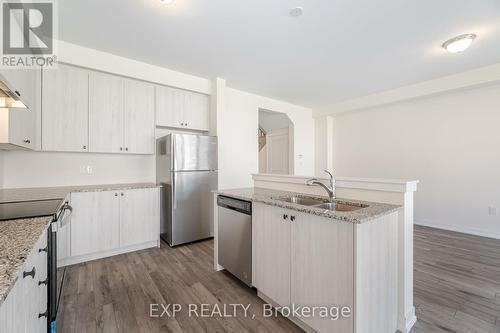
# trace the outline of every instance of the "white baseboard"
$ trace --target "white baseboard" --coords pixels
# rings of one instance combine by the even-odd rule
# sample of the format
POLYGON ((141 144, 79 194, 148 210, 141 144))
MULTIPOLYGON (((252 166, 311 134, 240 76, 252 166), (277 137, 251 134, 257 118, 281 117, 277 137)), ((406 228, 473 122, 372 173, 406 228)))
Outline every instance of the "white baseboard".
POLYGON ((494 232, 472 227, 470 227, 459 225, 443 223, 435 221, 428 220, 422 219, 415 219, 413 224, 424 226, 440 229, 458 232, 468 234, 496 239, 500 239, 500 232, 494 232))
POLYGON ((402 325, 402 327, 398 327, 398 328, 397 332, 402 333, 409 333, 415 324, 417 320, 417 318, 415 314, 415 308, 412 306, 405 317, 404 321, 405 321, 402 325))
POLYGON ((65 258, 58 261, 58 267, 62 267, 76 264, 94 260, 113 256, 126 253, 132 252, 154 247, 159 247, 159 241, 152 241, 148 242, 115 249, 105 251, 101 252, 84 255, 65 258))

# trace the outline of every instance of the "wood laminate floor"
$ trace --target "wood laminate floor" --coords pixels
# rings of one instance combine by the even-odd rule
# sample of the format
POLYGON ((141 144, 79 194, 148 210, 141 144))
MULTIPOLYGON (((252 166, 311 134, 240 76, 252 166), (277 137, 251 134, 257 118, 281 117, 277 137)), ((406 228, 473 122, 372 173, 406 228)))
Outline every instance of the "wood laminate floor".
POLYGON ((414 301, 418 321, 410 333, 437 333, 464 332, 485 333, 500 332, 500 240, 469 235, 426 227, 416 226, 414 237, 414 301))
MULTIPOLYGON (((262 311, 263 303, 254 292, 226 273, 213 272, 213 241, 205 241, 171 249, 163 243, 161 249, 150 249, 67 267, 65 285, 61 304, 58 328, 61 333, 79 332, 278 332, 302 332, 299 328, 283 317, 263 318, 262 311), (188 303, 199 304, 205 303, 216 304, 222 309, 224 304, 250 304, 249 317, 245 318, 242 309, 238 309, 236 318, 211 318, 189 317, 188 303), (150 318, 150 303, 179 304, 184 308, 174 317, 150 318)), ((415 303, 418 320, 411 333, 490 332, 500 332, 500 241, 424 227, 415 227, 415 303)))
MULTIPOLYGON (((266 332, 273 333, 302 332, 297 326, 281 316, 277 317, 263 318, 262 307, 264 302, 257 297, 255 292, 225 272, 214 272, 213 267, 213 240, 172 248, 163 243, 161 248, 150 249, 89 262, 67 267, 63 294, 58 322, 58 332, 66 333, 117 332, 149 332, 266 332), (201 318, 201 309, 189 316, 188 303, 199 304, 218 304, 222 310, 223 304, 250 304, 249 317, 245 318, 243 309, 237 310, 237 316, 233 318, 201 318), (150 303, 179 304, 183 307, 174 317, 150 318, 150 303)), ((226 314, 233 314, 230 307, 226 314)), ((164 310, 160 307, 160 313, 164 310)))

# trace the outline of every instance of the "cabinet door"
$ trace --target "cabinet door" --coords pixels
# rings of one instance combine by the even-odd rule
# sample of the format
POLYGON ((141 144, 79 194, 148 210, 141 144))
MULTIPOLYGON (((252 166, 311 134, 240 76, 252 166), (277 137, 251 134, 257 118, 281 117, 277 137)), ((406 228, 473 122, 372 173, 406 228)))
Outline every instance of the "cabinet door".
POLYGON ((149 242, 158 240, 160 231, 159 228, 159 192, 157 188, 151 189, 138 189, 122 191, 120 195, 120 245, 121 247, 149 242))
POLYGON ((282 215, 290 213, 285 210, 263 204, 253 203, 252 226, 252 255, 253 259, 252 270, 252 283, 257 289, 278 304, 283 306, 290 305, 290 239, 291 225, 289 219, 284 219, 282 215))
POLYGON ((125 80, 125 91, 124 96, 125 100, 124 107, 124 146, 126 151, 130 153, 147 154, 153 154, 155 141, 154 132, 154 86, 150 84, 134 80, 125 80))
POLYGON ((39 81, 37 81, 37 72, 41 69, 37 68, 38 69, 2 69, 0 73, 4 78, 7 82, 8 87, 16 94, 17 94, 26 107, 32 111, 35 111, 36 107, 36 103, 37 89, 39 89, 40 85, 39 81))
POLYGON ((0 133, 0 143, 7 143, 21 147, 32 149, 36 148, 35 147, 35 112, 27 109, 9 109, 0 109, 0 123, 6 123, 8 130, 4 133, 0 133))
MULTIPOLYGON (((353 301, 354 294, 353 247, 353 223, 335 221, 330 219, 292 211, 291 215, 295 217, 291 229, 291 302, 296 305, 307 306, 317 305, 332 306, 349 306, 354 312, 353 301)), ((307 317, 299 318, 318 332, 353 332, 353 312, 350 318, 334 320, 327 318, 307 317)))
POLYGON ((25 282, 21 275, 13 286, 0 308, 0 332, 25 332, 27 314, 26 305, 27 303, 24 296, 24 292, 25 282))
POLYGON ((19 312, 23 314, 24 320, 25 332, 36 332, 38 317, 38 304, 37 297, 39 273, 36 266, 36 255, 38 250, 33 249, 32 253, 26 260, 24 268, 22 269, 18 280, 22 280, 21 287, 21 297, 19 294, 20 301, 17 308, 19 312), (29 276, 23 277, 23 272, 30 272, 34 270, 34 276, 29 276))
POLYGON ((69 151, 78 152, 87 151, 88 145, 88 71, 70 66, 59 64, 57 69, 45 69, 42 75, 43 79, 42 98, 42 150, 51 151, 69 151))
POLYGON ((71 222, 71 257, 76 256, 94 253, 118 248, 119 244, 119 197, 117 192, 113 191, 100 191, 102 192, 71 193, 71 200, 73 211, 71 222))
POLYGON ((91 72, 89 85, 90 93, 89 122, 89 146, 91 152, 106 152, 110 153, 117 152, 124 152, 125 148, 123 143, 124 123, 123 115, 124 89, 124 81, 121 77, 95 72, 91 72))
POLYGON ((48 270, 47 272, 48 264, 48 259, 46 251, 38 251, 41 249, 45 249, 47 246, 47 231, 42 236, 35 249, 34 255, 36 256, 36 261, 35 265, 37 273, 36 278, 34 282, 36 292, 31 299, 36 300, 37 307, 35 312, 36 330, 35 332, 45 332, 47 327, 47 317, 43 316, 39 317, 38 314, 42 314, 46 313, 48 309, 47 298, 47 284, 38 284, 43 281, 47 281, 48 275, 48 270))
POLYGON ((157 126, 174 127, 182 128, 184 123, 185 93, 185 91, 178 89, 162 86, 155 86, 155 92, 156 124, 157 126))
POLYGON ((209 131, 209 96, 203 94, 190 92, 186 92, 185 98, 184 113, 184 120, 185 126, 189 129, 196 130, 209 131))

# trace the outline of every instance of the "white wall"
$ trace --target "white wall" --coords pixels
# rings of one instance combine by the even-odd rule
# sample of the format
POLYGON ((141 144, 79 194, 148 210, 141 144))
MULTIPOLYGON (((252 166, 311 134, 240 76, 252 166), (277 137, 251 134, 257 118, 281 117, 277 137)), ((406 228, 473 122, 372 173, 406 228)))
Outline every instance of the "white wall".
POLYGON ((105 184, 139 182, 155 182, 155 157, 151 155, 132 155, 80 153, 67 153, 12 151, 0 151, 0 176, 3 188, 15 188, 74 185, 105 184), (92 174, 85 174, 80 172, 80 166, 92 166, 92 174))
MULTIPOLYGON (((65 63, 185 89, 211 94, 213 107, 218 112, 210 114, 211 126, 218 128, 209 133, 219 136, 219 168, 221 172, 220 185, 225 187, 252 186, 251 174, 258 171, 257 129, 259 108, 286 113, 295 124, 300 124, 300 134, 295 134, 295 156, 296 170, 301 173, 310 173, 313 167, 314 159, 313 149, 314 123, 311 110, 276 100, 231 89, 226 93, 225 80, 218 79, 213 82, 207 79, 190 75, 159 67, 73 44, 59 41, 58 60, 65 63)), ((65 153, 8 151, 4 152, 0 151, 0 188, 36 187, 49 186, 155 181, 155 156, 73 153, 65 153), (93 166, 93 173, 89 175, 80 173, 80 166, 93 166)), ((168 134, 170 129, 157 129, 156 137, 168 134)))
POLYGON ((229 88, 225 88, 225 106, 221 108, 222 112, 217 114, 217 134, 219 138, 219 188, 228 188, 247 187, 253 185, 251 174, 258 172, 258 117, 260 108, 272 111, 286 113, 294 125, 294 148, 295 174, 312 174, 314 170, 314 120, 310 109, 229 88))
POLYGON ((340 176, 415 179, 420 180, 419 189, 416 193, 415 222, 443 228, 500 238, 500 85, 497 84, 399 103, 335 116, 333 136, 334 167, 340 176), (489 206, 498 207, 499 211, 495 217, 489 215, 489 206))

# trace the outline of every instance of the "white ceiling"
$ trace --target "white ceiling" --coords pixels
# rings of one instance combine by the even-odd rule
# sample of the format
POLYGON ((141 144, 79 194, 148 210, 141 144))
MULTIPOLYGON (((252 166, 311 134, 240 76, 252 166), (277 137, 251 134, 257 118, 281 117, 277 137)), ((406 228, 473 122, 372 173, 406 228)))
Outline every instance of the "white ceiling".
POLYGON ((231 87, 311 107, 319 107, 360 96, 500 62, 500 0, 494 0, 298 0, 177 0, 170 6, 162 5, 156 0, 59 0, 59 37, 63 40, 210 79, 217 77, 225 78, 231 87), (479 37, 471 48, 463 54, 449 54, 439 47, 444 40, 462 33, 476 33, 479 37), (288 11, 295 6, 303 6, 304 14, 299 18, 289 16, 288 11))

